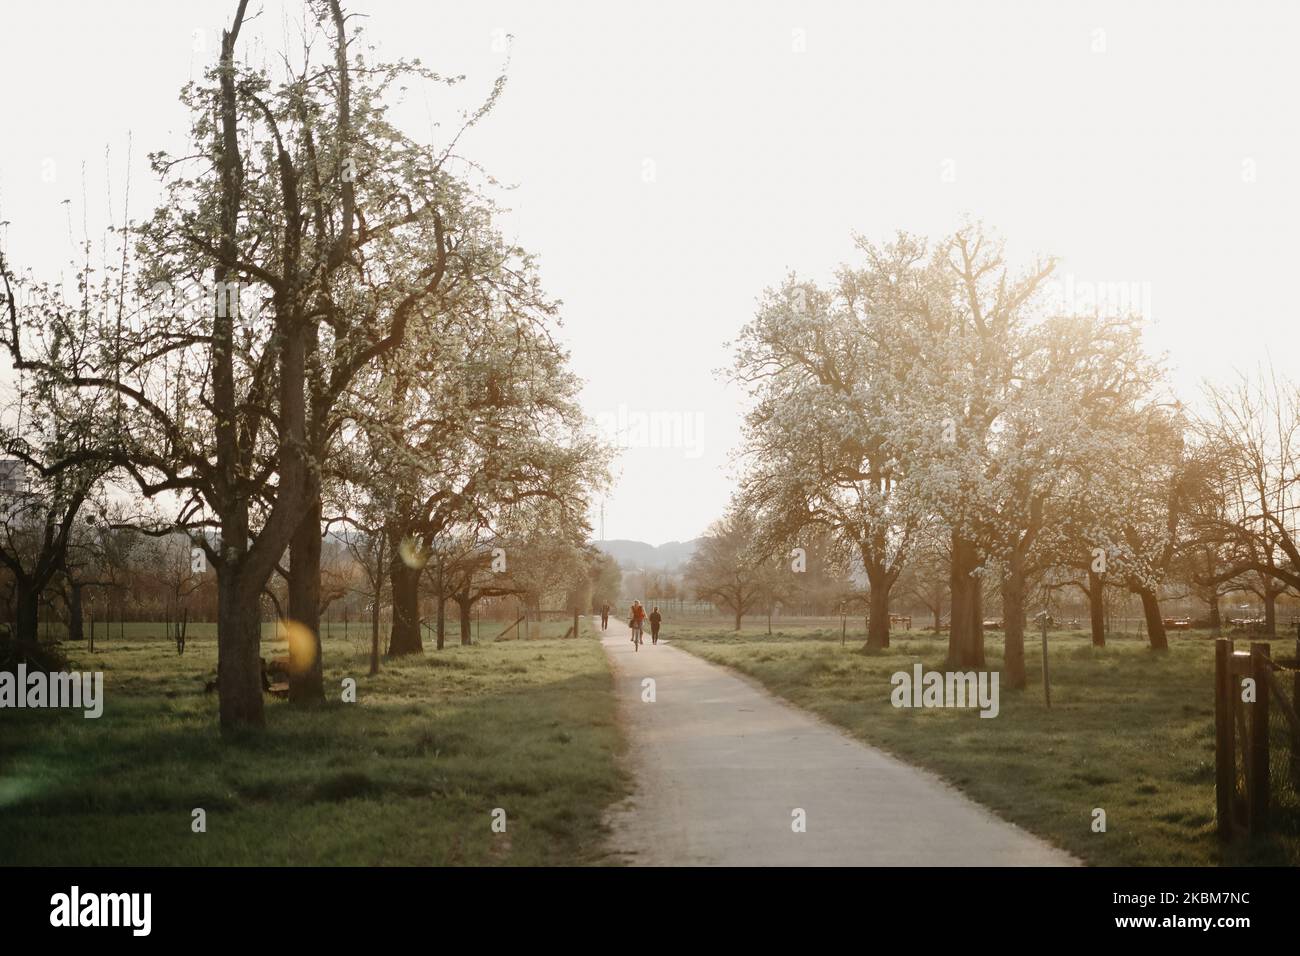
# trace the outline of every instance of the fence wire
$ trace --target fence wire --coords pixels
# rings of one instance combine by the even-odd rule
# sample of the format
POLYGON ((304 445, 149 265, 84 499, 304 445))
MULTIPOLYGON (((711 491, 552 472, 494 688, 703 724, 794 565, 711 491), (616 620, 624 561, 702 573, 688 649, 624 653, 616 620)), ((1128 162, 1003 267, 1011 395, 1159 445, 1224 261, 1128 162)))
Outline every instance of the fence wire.
MULTIPOLYGON (((1277 688, 1270 688, 1272 695, 1269 710, 1269 752, 1270 830, 1300 834, 1300 741, 1281 703, 1276 700, 1277 688)), ((1296 705, 1295 687, 1298 674, 1293 660, 1282 660, 1274 671, 1286 700, 1294 709, 1296 705)))

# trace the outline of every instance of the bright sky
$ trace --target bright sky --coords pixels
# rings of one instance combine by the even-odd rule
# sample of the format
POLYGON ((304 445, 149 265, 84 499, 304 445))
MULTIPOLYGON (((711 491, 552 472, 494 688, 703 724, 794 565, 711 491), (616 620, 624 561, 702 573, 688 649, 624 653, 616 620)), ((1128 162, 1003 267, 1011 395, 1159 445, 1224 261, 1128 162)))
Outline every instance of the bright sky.
MULTIPOLYGON (((883 239, 898 229, 939 236, 968 215, 1002 231, 1016 256, 1056 253, 1075 290, 1136 285, 1155 322, 1151 345, 1169 353, 1179 389, 1191 398, 1199 380, 1271 359, 1292 375, 1297 312, 1289 276, 1300 259, 1300 5, 1293 2, 1154 3, 728 2, 353 2, 369 38, 386 57, 417 57, 444 74, 466 73, 465 95, 481 98, 505 62, 502 38, 511 33, 509 87, 497 110, 462 142, 462 150, 516 190, 501 198, 511 209, 506 231, 540 256, 546 285, 565 302, 565 339, 587 384, 584 395, 590 416, 626 437, 617 487, 605 504, 605 536, 658 542, 695 537, 723 511, 733 486, 728 456, 738 437, 740 398, 715 375, 762 289, 791 269, 818 278, 852 255, 852 231, 883 239)), ((130 130, 132 215, 145 216, 156 197, 144 153, 176 144, 187 120, 175 94, 212 59, 235 3, 191 0, 7 3, 0 28, 0 88, 6 90, 0 148, 0 240, 15 264, 53 273, 69 255, 69 220, 80 237, 83 162, 91 232, 104 222, 107 180, 119 222, 130 130)), ((278 50, 302 16, 295 0, 266 0, 246 37, 278 50)), ((466 96, 413 90, 406 112, 412 133, 428 133, 430 116, 451 128, 466 96)))

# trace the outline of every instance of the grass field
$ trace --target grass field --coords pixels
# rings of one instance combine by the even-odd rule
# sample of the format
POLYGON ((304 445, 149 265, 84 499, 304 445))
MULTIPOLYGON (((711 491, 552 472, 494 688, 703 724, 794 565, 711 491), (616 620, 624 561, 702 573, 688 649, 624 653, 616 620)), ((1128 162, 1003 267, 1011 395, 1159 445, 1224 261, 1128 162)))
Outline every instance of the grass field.
MULTIPOLYGON (((78 669, 105 671, 105 711, 98 721, 67 711, 5 711, 0 724, 0 864, 98 865, 571 864, 603 863, 601 811, 626 793, 627 783, 614 759, 622 746, 608 666, 598 641, 545 639, 459 646, 450 635, 446 650, 387 662, 378 677, 368 677, 365 633, 343 639, 341 625, 325 641, 327 706, 304 713, 268 697, 266 733, 224 741, 217 730, 215 694, 204 694, 204 682, 215 674, 216 654, 212 625, 191 625, 185 656, 161 639, 162 625, 127 625, 125 637, 101 634, 93 655, 83 645, 68 647, 78 669), (344 677, 357 679, 357 703, 340 702, 344 677), (190 832, 194 807, 207 813, 207 833, 190 832), (506 833, 492 832, 494 809, 506 810, 506 833)), ((268 632, 262 648, 267 657, 287 652, 268 632)))
MULTIPOLYGON (((1251 848, 1222 851, 1215 835, 1213 644, 1205 635, 1171 635, 1169 653, 1155 655, 1140 640, 1111 640, 1106 648, 1093 649, 1086 633, 1057 633, 1050 635, 1051 709, 1044 707, 1038 637, 1027 639, 1030 687, 1024 692, 1002 690, 1000 716, 983 720, 975 710, 893 708, 890 701, 890 675, 921 662, 925 670, 944 670, 947 638, 917 631, 893 634, 889 650, 865 652, 860 635, 841 648, 839 624, 797 625, 767 636, 765 623, 747 623, 739 637, 718 620, 664 628, 676 646, 749 675, 780 696, 917 765, 931 769, 994 811, 1096 865, 1300 864, 1300 832, 1293 815, 1279 815, 1278 833, 1251 848), (1094 808, 1106 810, 1106 833, 1091 832, 1094 808)), ((986 637, 990 667, 1001 666, 1002 644, 998 633, 986 637)), ((1290 640, 1275 645, 1275 657, 1290 651, 1290 640)))

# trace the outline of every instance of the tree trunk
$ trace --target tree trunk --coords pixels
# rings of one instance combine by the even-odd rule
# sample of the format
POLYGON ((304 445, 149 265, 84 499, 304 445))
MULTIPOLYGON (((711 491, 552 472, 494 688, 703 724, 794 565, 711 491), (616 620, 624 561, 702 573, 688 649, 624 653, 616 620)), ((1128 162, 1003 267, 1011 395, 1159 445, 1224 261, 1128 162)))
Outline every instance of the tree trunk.
POLYGON ((70 585, 68 635, 70 641, 80 642, 84 639, 83 616, 82 584, 74 582, 70 585))
POLYGON ((445 645, 446 615, 446 596, 442 593, 440 584, 440 589, 437 599, 436 643, 437 650, 442 650, 445 645))
POLYGON ((1100 575, 1089 569, 1088 576, 1089 583, 1088 590, 1089 611, 1092 642, 1093 646, 1100 647, 1105 647, 1105 627, 1104 582, 1100 575))
POLYGON ((371 611, 372 674, 378 673, 379 663, 382 582, 385 566, 385 558, 387 538, 384 533, 380 532, 375 543, 376 550, 373 581, 375 589, 371 611))
POLYGON ((735 613, 734 622, 734 629, 738 634, 741 630, 742 622, 742 611, 738 608, 735 613))
POLYGON ((29 585, 16 580, 15 585, 15 641, 19 648, 26 647, 35 650, 38 643, 39 611, 40 592, 29 585))
POLYGON ((423 652, 419 621, 418 597, 420 570, 409 567, 401 557, 400 549, 394 547, 390 565, 390 572, 393 614, 389 651, 392 656, 423 652))
POLYGON ((1266 585, 1264 593, 1264 610, 1265 614, 1264 627, 1264 635, 1271 637, 1276 635, 1276 602, 1278 593, 1270 589, 1266 585))
POLYGON ((1011 689, 1024 689, 1027 684, 1025 657, 1025 594, 1026 590, 1023 557, 1017 552, 1013 552, 1009 557, 1001 585, 1003 612, 1004 646, 1004 684, 1011 689))
POLYGON ((1153 590, 1143 587, 1138 590, 1142 605, 1149 638, 1149 644, 1152 650, 1167 650, 1168 644, 1158 598, 1153 590))
POLYGON ((369 675, 373 676, 378 674, 380 670, 379 629, 376 609, 372 630, 369 675))
POLYGON ((302 706, 324 702, 322 648, 320 633, 320 574, 322 545, 321 528, 322 506, 318 490, 312 490, 313 498, 291 541, 291 557, 288 585, 288 614, 292 627, 303 628, 289 643, 290 659, 289 698, 291 704, 302 706))
POLYGON ((261 624, 258 597, 262 587, 253 588, 243 580, 237 568, 224 564, 218 566, 218 685, 220 701, 220 724, 223 731, 252 727, 260 728, 265 724, 261 678, 260 653, 261 624))
POLYGON ((982 612, 982 582, 971 573, 979 567, 979 556, 975 545, 954 533, 952 540, 952 555, 950 577, 951 598, 951 620, 947 666, 951 668, 983 667, 985 663, 983 645, 982 612))
POLYGON ((382 589, 383 557, 383 549, 384 539, 381 534, 378 542, 379 548, 373 581, 375 588, 375 592, 371 612, 371 657, 369 674, 372 676, 378 674, 380 669, 380 596, 382 589))
POLYGON ((456 597, 459 609, 461 645, 468 646, 472 644, 472 623, 471 618, 473 605, 468 596, 468 591, 456 597))
MULTIPOLYGON (((218 566, 218 682, 220 725, 223 732, 264 726, 260 657, 260 595, 266 579, 254 581, 246 565, 249 536, 248 500, 230 489, 237 489, 241 455, 234 364, 234 310, 217 308, 212 319, 212 384, 218 483, 229 492, 220 505, 222 550, 227 556, 218 566)), ((237 238, 243 189, 243 163, 240 155, 234 49, 246 6, 242 1, 231 28, 222 34, 219 111, 221 130, 215 143, 221 178, 218 253, 212 276, 217 288, 222 288, 237 257, 237 238)), ((284 494, 292 493, 293 475, 285 477, 284 494)), ((284 408, 280 415, 285 421, 292 417, 292 409, 284 408)))
POLYGON ((889 647, 890 627, 889 623, 890 605, 890 590, 884 574, 873 576, 869 581, 869 609, 868 630, 866 648, 872 650, 883 649, 889 647))
POLYGON ((378 673, 378 661, 380 641, 380 591, 379 576, 383 573, 380 571, 376 578, 376 591, 372 605, 371 614, 372 642, 372 673, 378 673))
POLYGON ((1208 602, 1209 621, 1212 634, 1216 637, 1222 635, 1222 622, 1219 599, 1219 595, 1216 592, 1208 602))

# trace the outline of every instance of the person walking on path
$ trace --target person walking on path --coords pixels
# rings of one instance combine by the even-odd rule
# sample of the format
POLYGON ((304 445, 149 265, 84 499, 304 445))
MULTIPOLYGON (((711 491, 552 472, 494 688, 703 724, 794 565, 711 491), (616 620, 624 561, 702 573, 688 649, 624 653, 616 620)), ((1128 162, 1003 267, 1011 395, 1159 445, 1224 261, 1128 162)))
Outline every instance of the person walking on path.
POLYGON ((651 626, 652 644, 657 644, 662 617, 659 609, 656 605, 648 617, 651 626))
POLYGON ((610 608, 609 602, 605 602, 601 609, 601 625, 602 631, 607 630, 610 608))
POLYGON ((632 632, 632 640, 638 652, 642 640, 643 627, 645 616, 645 612, 644 608, 639 601, 634 600, 631 609, 631 614, 630 625, 632 632))

